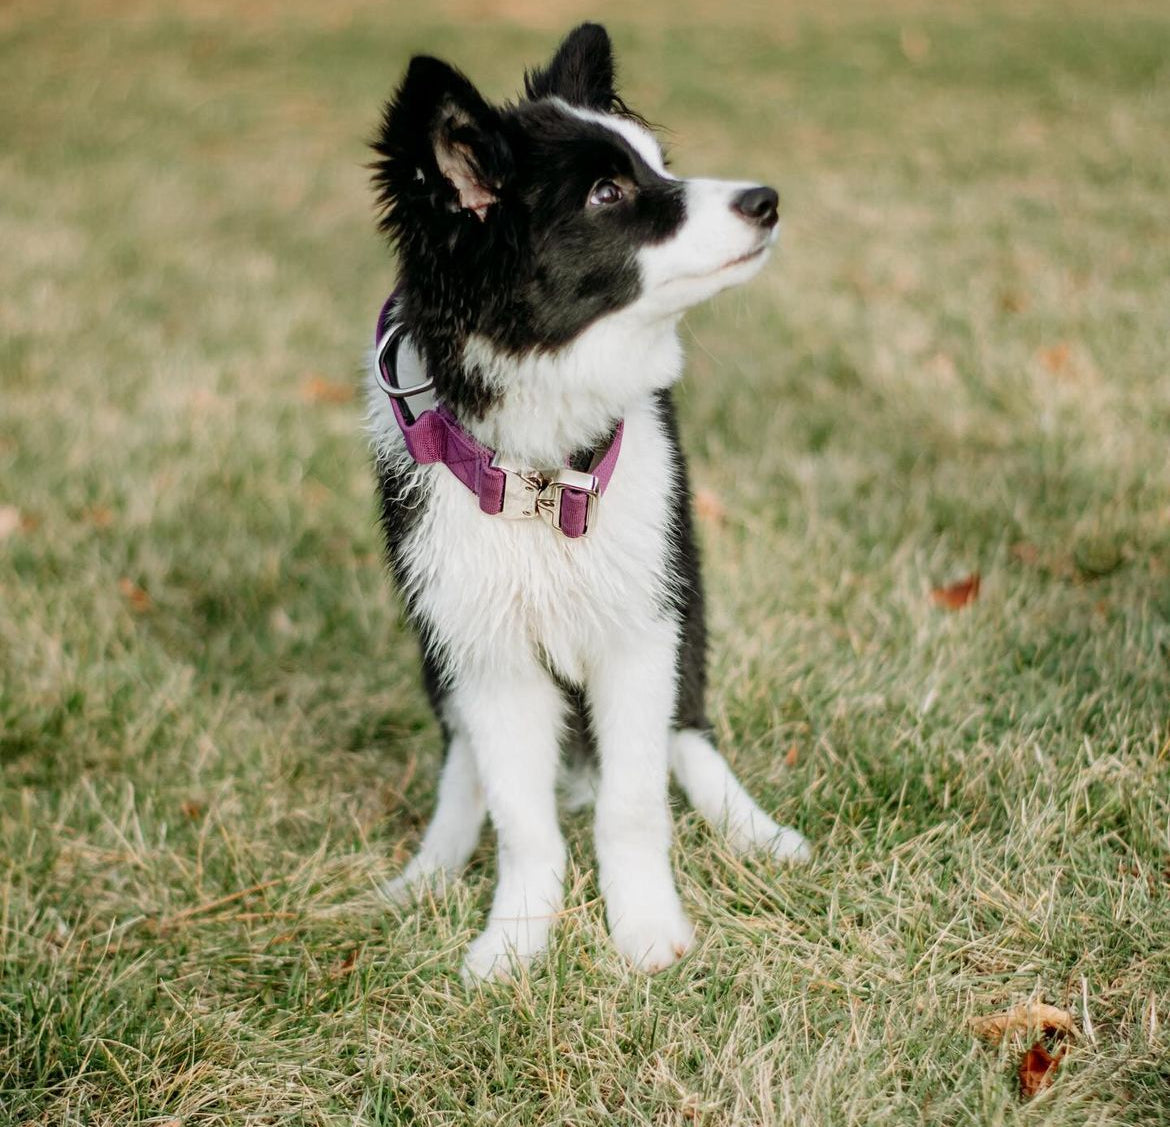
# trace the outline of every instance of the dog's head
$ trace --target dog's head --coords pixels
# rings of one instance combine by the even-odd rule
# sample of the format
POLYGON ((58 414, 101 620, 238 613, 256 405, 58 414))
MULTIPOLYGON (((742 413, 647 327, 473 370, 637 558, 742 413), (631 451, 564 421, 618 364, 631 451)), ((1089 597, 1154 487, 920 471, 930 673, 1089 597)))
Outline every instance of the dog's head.
POLYGON ((615 93, 612 45, 603 27, 586 23, 569 34, 547 66, 525 75, 525 98, 507 106, 489 105, 465 76, 434 57, 415 57, 383 118, 374 146, 378 156, 374 169, 383 226, 398 246, 403 315, 427 352, 442 390, 443 371, 463 364, 466 343, 473 334, 497 352, 517 356, 560 350, 607 317, 619 314, 629 324, 673 322, 683 310, 756 273, 776 235, 777 197, 773 189, 751 183, 677 178, 668 170, 653 132, 615 93))

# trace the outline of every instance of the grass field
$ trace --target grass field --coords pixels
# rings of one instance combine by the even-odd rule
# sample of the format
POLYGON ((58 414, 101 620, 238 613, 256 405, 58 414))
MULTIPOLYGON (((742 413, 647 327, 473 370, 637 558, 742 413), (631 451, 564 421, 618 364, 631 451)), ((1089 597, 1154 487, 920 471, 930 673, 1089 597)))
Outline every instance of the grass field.
POLYGON ((714 5, 441 0, 429 5, 95 1, 0 6, 0 1125, 252 1124, 1170 1124, 1170 12, 1161 4, 1025 3, 714 5), (628 971, 605 940, 586 814, 565 818, 576 868, 549 961, 519 985, 466 992, 457 976, 462 949, 484 918, 494 869, 490 839, 450 895, 398 914, 375 894, 415 845, 433 800, 440 745, 418 682, 417 655, 383 575, 357 388, 362 351, 394 267, 374 235, 362 145, 412 50, 457 61, 500 98, 586 14, 605 17, 617 42, 629 102, 661 123, 681 172, 760 177, 780 188, 787 225, 782 251, 758 280, 688 318, 689 372, 679 400, 698 487, 712 617, 713 714, 723 748, 764 806, 814 839, 816 860, 797 872, 737 859, 680 804, 676 868, 702 938, 687 961, 651 980, 628 971), (993 1047, 972 1036, 970 1020, 1033 997, 1070 1010, 1079 1027, 1051 1086, 1027 1103, 1016 1092, 1020 1041, 993 1047), (978 572, 979 597, 958 611, 938 605, 931 591, 978 572))

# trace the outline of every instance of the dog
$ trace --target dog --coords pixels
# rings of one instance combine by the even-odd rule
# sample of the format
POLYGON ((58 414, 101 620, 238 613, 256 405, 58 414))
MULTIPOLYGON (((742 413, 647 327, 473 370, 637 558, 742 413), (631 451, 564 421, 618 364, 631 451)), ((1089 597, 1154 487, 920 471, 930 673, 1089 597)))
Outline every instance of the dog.
POLYGON ((436 58, 416 56, 379 122, 372 170, 382 229, 396 247, 400 283, 379 318, 369 391, 373 451, 389 564, 421 643, 425 684, 446 743, 436 808, 417 853, 386 891, 397 900, 467 864, 488 814, 497 834, 498 878, 488 921, 465 955, 465 979, 508 978, 540 956, 562 904, 566 857, 556 806, 558 765, 565 748, 584 748, 595 764, 595 837, 598 878, 613 944, 636 968, 652 972, 673 964, 694 942, 671 870, 670 774, 700 814, 723 830, 733 848, 801 861, 810 849, 797 830, 779 826, 752 800, 713 745, 705 707, 705 624, 687 475, 670 391, 683 370, 677 326, 684 310, 758 273, 778 235, 777 193, 767 185, 673 176, 652 130, 616 93, 612 41, 601 26, 583 23, 565 38, 547 66, 525 73, 523 98, 500 107, 488 103, 462 73, 436 58))

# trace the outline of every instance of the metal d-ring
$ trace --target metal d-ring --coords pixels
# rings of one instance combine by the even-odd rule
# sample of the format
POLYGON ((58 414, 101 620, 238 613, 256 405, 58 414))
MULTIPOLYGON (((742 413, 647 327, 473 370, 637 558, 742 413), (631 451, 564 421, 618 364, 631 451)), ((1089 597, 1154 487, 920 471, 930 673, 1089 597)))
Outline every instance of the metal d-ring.
POLYGON ((377 344, 375 356, 375 379, 381 389, 390 397, 396 399, 405 399, 431 390, 434 386, 434 380, 430 378, 409 388, 402 388, 395 382, 397 375, 397 355, 404 335, 404 325, 392 322, 377 344))

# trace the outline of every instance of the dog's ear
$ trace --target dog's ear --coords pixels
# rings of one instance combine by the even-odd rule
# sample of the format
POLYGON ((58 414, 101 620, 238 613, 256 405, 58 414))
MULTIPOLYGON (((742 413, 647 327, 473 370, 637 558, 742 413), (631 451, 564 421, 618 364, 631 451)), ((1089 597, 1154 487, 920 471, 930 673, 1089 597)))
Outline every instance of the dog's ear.
POLYGON ((422 209, 451 214, 465 212, 484 220, 510 175, 513 163, 498 111, 491 107, 463 74, 436 58, 415 56, 393 100, 386 106, 379 133, 372 146, 380 159, 373 164, 374 181, 384 213, 383 227, 399 231, 411 218, 402 212, 418 213, 422 209))
POLYGON ((614 107, 616 101, 614 64, 612 46, 608 33, 602 26, 592 23, 583 23, 567 35, 547 67, 526 73, 525 86, 527 97, 533 100, 556 95, 571 104, 607 112, 614 107))

